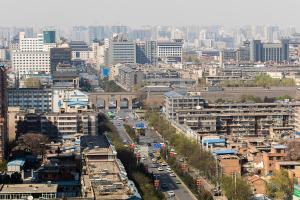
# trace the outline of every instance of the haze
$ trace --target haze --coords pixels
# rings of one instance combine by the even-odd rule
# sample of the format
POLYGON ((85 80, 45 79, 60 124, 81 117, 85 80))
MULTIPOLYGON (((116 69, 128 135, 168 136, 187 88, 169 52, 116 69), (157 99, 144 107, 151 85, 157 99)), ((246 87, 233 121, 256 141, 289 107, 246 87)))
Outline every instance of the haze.
POLYGON ((296 0, 275 1, 271 0, 174 0, 79 0, 0 0, 1 4, 0 21, 0 26, 31 26, 54 25, 62 26, 83 25, 109 25, 122 24, 131 26, 152 25, 212 25, 216 24, 230 26, 253 25, 270 24, 284 26, 298 26, 298 20, 300 16, 298 10, 300 5, 300 1, 296 0))

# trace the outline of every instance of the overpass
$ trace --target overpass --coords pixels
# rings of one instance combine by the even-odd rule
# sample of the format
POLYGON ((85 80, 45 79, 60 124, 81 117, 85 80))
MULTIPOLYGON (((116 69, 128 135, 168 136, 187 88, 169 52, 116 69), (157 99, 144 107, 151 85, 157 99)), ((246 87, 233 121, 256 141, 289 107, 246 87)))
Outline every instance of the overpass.
POLYGON ((96 92, 94 93, 90 93, 89 95, 89 99, 92 104, 93 107, 100 107, 100 104, 105 104, 101 107, 104 107, 106 111, 107 110, 111 107, 109 107, 109 102, 114 102, 116 103, 116 107, 117 109, 121 109, 121 103, 122 101, 126 101, 128 106, 128 109, 132 109, 132 106, 134 102, 138 99, 139 99, 141 93, 135 92, 96 92))

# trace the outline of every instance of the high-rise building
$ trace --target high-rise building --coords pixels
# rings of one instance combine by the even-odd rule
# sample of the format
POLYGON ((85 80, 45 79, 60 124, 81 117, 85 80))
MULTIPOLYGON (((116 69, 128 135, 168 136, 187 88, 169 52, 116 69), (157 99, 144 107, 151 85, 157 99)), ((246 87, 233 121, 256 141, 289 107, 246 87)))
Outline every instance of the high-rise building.
POLYGON ((7 82, 6 71, 5 66, 0 64, 0 160, 3 160, 5 157, 5 153, 7 141, 7 84, 6 86, 7 82))
POLYGON ((48 50, 48 48, 44 48, 44 41, 43 34, 38 34, 36 38, 29 38, 25 37, 25 33, 20 31, 19 36, 19 44, 18 49, 12 51, 11 59, 12 61, 12 67, 19 77, 21 77, 26 74, 39 73, 46 73, 46 74, 50 73, 50 53, 48 50))
POLYGON ((71 65, 71 61, 72 57, 71 49, 69 48, 51 48, 50 51, 50 58, 51 72, 52 74, 55 70, 56 72, 56 67, 59 65, 71 65))
POLYGON ((126 35, 120 34, 116 35, 114 35, 114 36, 109 42, 108 55, 108 63, 109 65, 113 65, 118 63, 127 64, 132 64, 136 63, 136 46, 135 42, 131 41, 128 41, 127 37, 124 36, 126 35))
POLYGON ((56 32, 54 31, 44 31, 43 34, 44 43, 56 43, 56 32))
POLYGON ((137 42, 136 45, 136 62, 139 64, 147 64, 156 65, 157 63, 157 45, 156 41, 145 41, 141 42, 137 42))
POLYGON ((289 40, 285 39, 282 39, 280 43, 263 43, 259 40, 253 40, 251 43, 250 53, 251 61, 254 62, 266 62, 271 61, 279 63, 285 61, 289 61, 289 40))

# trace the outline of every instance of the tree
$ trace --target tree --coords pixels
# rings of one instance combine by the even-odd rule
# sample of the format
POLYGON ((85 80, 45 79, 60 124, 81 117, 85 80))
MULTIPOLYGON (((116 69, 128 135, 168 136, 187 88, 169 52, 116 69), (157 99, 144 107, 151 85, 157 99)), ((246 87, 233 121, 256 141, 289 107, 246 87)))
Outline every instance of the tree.
POLYGON ((282 170, 278 171, 275 171, 272 176, 269 183, 267 185, 267 192, 270 197, 276 200, 288 200, 292 199, 293 187, 293 180, 290 179, 286 170, 282 170))
POLYGON ((296 161, 300 160, 300 142, 298 141, 292 141, 290 142, 289 142, 287 146, 288 146, 288 160, 296 161))
POLYGON ((38 133, 26 133, 25 135, 21 136, 21 138, 19 140, 19 146, 28 147, 26 148, 30 149, 32 154, 35 155, 44 155, 45 151, 45 144, 49 143, 49 138, 45 135, 38 133))
POLYGON ((252 197, 253 196, 251 188, 243 178, 237 176, 235 179, 235 177, 227 176, 223 176, 221 182, 221 187, 225 194, 228 199, 229 200, 250 200, 252 197))

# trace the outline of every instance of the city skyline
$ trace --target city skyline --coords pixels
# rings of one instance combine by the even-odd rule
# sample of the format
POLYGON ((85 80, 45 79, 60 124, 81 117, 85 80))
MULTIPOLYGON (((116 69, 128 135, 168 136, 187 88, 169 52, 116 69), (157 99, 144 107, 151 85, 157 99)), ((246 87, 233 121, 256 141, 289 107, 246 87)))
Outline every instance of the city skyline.
POLYGON ((40 1, 34 0, 23 1, 11 0, 2 0, 3 11, 0 14, 0 22, 1 26, 71 26, 76 24, 85 25, 95 25, 99 24, 108 25, 113 25, 122 24, 135 27, 150 25, 172 25, 176 26, 187 25, 221 25, 235 27, 246 25, 264 25, 293 26, 297 27, 297 16, 290 13, 296 13, 300 3, 293 0, 289 0, 275 3, 270 0, 260 1, 256 0, 243 4, 237 0, 231 0, 224 2, 220 2, 216 0, 211 1, 195 0, 183 1, 175 0, 171 2, 169 0, 162 2, 158 0, 150 1, 143 1, 131 0, 130 2, 117 0, 115 1, 101 0, 103 1, 90 0, 70 3, 57 0, 45 1, 41 4, 40 1), (10 15, 12 10, 19 15, 10 15), (282 8, 288 7, 286 11, 282 8), (205 7, 200 6, 205 5, 205 7))

